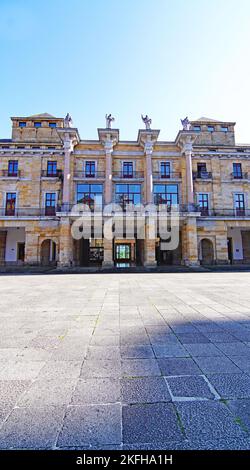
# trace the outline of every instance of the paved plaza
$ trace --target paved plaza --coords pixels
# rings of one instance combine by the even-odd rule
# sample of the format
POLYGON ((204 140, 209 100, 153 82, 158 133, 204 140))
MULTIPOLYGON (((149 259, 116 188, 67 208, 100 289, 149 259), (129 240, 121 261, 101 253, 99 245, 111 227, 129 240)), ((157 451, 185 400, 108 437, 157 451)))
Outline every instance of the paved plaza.
POLYGON ((250 449, 250 272, 205 273, 125 273, 117 274, 5 275, 0 277, 0 448, 99 449, 250 449))

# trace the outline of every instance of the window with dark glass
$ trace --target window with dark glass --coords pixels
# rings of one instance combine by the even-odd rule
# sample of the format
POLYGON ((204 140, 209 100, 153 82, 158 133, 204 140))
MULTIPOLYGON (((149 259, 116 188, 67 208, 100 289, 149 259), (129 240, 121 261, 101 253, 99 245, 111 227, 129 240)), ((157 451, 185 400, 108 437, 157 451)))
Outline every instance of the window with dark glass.
POLYGON ((80 182, 77 186, 77 203, 85 204, 91 208, 89 209, 99 208, 103 207, 102 206, 102 195, 103 189, 101 184, 80 184, 80 182))
POLYGON ((197 176, 200 178, 205 177, 207 174, 207 170, 206 163, 198 163, 197 166, 197 176))
POLYGON ((49 122, 49 127, 52 128, 56 128, 56 123, 54 122, 49 122))
POLYGON ((201 127, 197 125, 194 125, 193 128, 193 130, 198 132, 201 131, 201 127))
POLYGON ((241 163, 233 163, 233 177, 236 179, 241 179, 242 177, 242 167, 241 163))
POLYGON ((228 132, 228 127, 226 126, 221 126, 221 131, 226 132, 228 132))
POLYGON ((208 215, 209 211, 209 197, 207 193, 200 193, 198 196, 198 202, 200 209, 201 214, 204 215, 208 215))
POLYGON ((213 132, 215 130, 214 126, 209 125, 208 124, 207 129, 209 132, 213 132))
POLYGON ((16 193, 8 192, 6 195, 6 200, 5 215, 9 216, 14 215, 15 215, 16 201, 16 193))
POLYGON ((236 215, 241 216, 241 215, 245 215, 245 203, 244 194, 242 193, 239 193, 235 194, 235 207, 236 215))
POLYGON ((123 177, 128 178, 132 178, 133 176, 133 162, 123 162, 123 177))
POLYGON ((16 160, 14 161, 9 161, 8 164, 8 176, 13 177, 19 176, 18 175, 18 161, 16 160))
POLYGON ((170 178, 170 162, 161 162, 160 165, 160 174, 161 178, 170 178))
POLYGON ((57 176, 57 161, 48 161, 47 164, 47 176, 49 177, 53 177, 57 176))
POLYGON ((86 161, 85 168, 85 176, 88 177, 95 177, 95 162, 93 161, 86 161))
POLYGON ((133 204, 135 205, 140 203, 141 201, 141 186, 136 184, 137 185, 129 184, 117 184, 116 187, 116 203, 120 204, 123 208, 127 205, 129 204, 133 204))
POLYGON ((45 198, 45 215, 55 215, 56 196, 56 193, 46 193, 45 198))
POLYGON ((154 204, 159 205, 163 204, 171 207, 172 205, 176 205, 179 203, 178 192, 178 185, 154 185, 154 204))
POLYGON ((25 128, 26 126, 26 122, 19 122, 19 127, 21 128, 25 128))
POLYGON ((41 126, 41 122, 34 122, 34 127, 36 128, 40 128, 41 126))

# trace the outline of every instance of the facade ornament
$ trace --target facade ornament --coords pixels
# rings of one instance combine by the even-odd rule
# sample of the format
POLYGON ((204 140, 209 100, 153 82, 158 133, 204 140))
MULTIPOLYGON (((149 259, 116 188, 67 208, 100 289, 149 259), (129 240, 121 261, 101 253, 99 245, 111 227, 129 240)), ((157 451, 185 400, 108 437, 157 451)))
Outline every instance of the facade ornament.
POLYGON ((68 112, 64 120, 64 127, 68 128, 73 126, 73 122, 72 118, 68 112))
POLYGON ((105 115, 106 121, 106 129, 111 129, 111 126, 112 122, 116 121, 115 120, 114 116, 113 118, 111 114, 107 114, 105 115))
POLYGON ((181 123, 183 127, 184 128, 182 129, 187 131, 191 129, 191 124, 187 116, 185 119, 181 120, 181 123))
POLYGON ((151 127, 152 119, 149 118, 147 114, 145 117, 141 114, 142 121, 143 121, 147 130, 151 130, 151 127))

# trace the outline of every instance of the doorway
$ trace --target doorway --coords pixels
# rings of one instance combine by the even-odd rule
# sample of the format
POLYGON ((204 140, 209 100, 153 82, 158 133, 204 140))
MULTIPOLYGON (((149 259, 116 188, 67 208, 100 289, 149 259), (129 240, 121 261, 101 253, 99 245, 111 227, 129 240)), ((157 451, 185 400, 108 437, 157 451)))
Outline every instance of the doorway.
POLYGON ((17 261, 19 261, 24 262, 25 252, 25 243, 21 242, 18 242, 17 245, 17 261))
POLYGON ((131 262, 131 244, 115 244, 115 258, 116 266, 119 267, 129 267, 131 262))

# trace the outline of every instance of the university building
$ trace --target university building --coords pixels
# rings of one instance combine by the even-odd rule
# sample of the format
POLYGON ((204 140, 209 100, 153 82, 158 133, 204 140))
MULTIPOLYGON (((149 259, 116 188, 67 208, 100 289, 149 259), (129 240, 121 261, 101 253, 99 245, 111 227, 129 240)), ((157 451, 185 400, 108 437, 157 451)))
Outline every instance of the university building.
POLYGON ((125 141, 120 140, 118 129, 112 128, 110 115, 106 120, 106 127, 98 129, 98 138, 94 140, 82 140, 69 115, 65 118, 57 118, 46 113, 27 117, 12 117, 12 139, 0 139, 0 265, 8 265, 109 266, 142 265, 146 266, 250 263, 250 145, 235 144, 235 122, 223 122, 205 118, 185 123, 174 141, 161 141, 159 137, 160 131, 151 128, 149 120, 143 120, 147 127, 138 131, 137 140, 125 141), (105 205, 116 202, 120 205, 153 204, 179 207, 179 246, 171 251, 156 229, 154 240, 149 235, 149 228, 145 218, 145 238, 141 239, 136 231, 129 236, 122 233, 112 240, 105 238, 102 228, 96 233, 91 225, 89 237, 74 239, 71 234, 71 226, 79 215, 72 207, 82 202, 101 214, 105 205))

